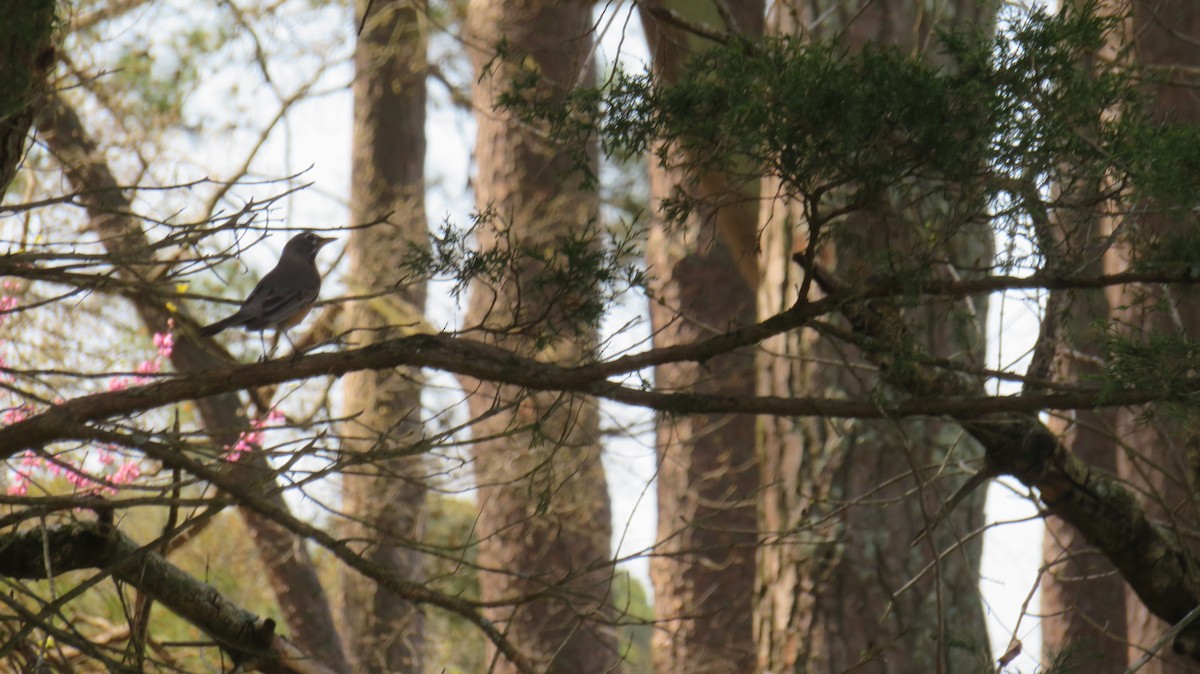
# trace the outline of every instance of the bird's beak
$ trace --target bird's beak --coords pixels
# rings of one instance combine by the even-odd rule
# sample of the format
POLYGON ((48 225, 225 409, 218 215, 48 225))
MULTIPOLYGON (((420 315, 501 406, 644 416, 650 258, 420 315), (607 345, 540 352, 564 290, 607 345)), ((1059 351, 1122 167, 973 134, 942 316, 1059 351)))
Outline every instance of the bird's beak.
POLYGON ((317 238, 319 242, 317 248, 319 249, 332 242, 336 240, 335 238, 331 237, 322 237, 318 236, 317 238))

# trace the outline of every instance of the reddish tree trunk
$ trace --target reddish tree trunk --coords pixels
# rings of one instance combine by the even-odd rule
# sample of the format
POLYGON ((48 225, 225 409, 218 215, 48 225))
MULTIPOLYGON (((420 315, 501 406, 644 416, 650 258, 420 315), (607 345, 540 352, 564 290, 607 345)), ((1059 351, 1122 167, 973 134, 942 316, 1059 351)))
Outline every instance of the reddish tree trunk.
MULTIPOLYGON (((469 407, 475 419, 473 451, 481 512, 478 524, 482 600, 503 604, 488 611, 540 672, 583 674, 615 671, 620 656, 607 621, 612 570, 610 506, 602 467, 597 408, 593 399, 571 394, 532 393, 480 381, 469 386, 469 407)), ((570 170, 580 162, 596 167, 594 146, 551 140, 544 130, 516 120, 510 110, 496 107, 497 96, 515 81, 536 79, 535 98, 553 98, 572 85, 591 82, 592 29, 590 3, 578 0, 473 0, 468 7, 467 41, 477 76, 473 97, 478 112, 476 199, 479 209, 494 215, 475 232, 480 248, 519 251, 516 266, 495 284, 474 283, 466 327, 481 339, 527 356, 571 364, 595 356, 596 333, 574 322, 575 289, 538 285, 537 274, 556 259, 564 238, 586 231, 599 213, 597 194, 580 189, 580 176, 570 170)), ((495 670, 513 672, 511 665, 500 660, 495 670)))
MULTIPOLYGON (((988 656, 988 647, 978 589, 979 538, 963 538, 982 524, 982 489, 965 499, 923 546, 908 546, 964 477, 935 473, 932 467, 978 459, 982 450, 953 424, 932 420, 894 424, 765 418, 760 421, 759 452, 763 487, 759 503, 760 548, 755 630, 759 670, 775 672, 862 672, 971 671, 988 656), (933 561, 935 553, 956 546, 960 552, 945 556, 930 575, 901 592, 900 588, 933 561)), ((951 28, 990 24, 996 4, 967 1, 939 3, 934 11, 924 3, 822 1, 776 3, 770 14, 772 32, 839 38, 854 50, 870 42, 892 44, 935 59, 934 26, 951 28)), ((851 349, 837 349, 808 329, 763 341, 757 388, 759 395, 869 395, 876 382, 854 364, 864 360, 851 349)), ((809 246, 808 224, 799 203, 779 198, 763 202, 758 317, 763 319, 793 306, 803 274, 791 257, 809 246)), ((860 212, 837 226, 850 236, 823 244, 815 263, 853 281, 873 272, 873 264, 890 259, 898 270, 908 265, 905 241, 915 233, 860 212), (872 232, 852 243, 855 233, 872 232)), ((985 306, 978 297, 973 304, 942 302, 905 314, 922 348, 938 356, 960 358, 977 365, 982 361, 985 306)), ((990 232, 974 238, 964 236, 954 244, 952 260, 970 263, 991 258, 990 232)), ((768 179, 762 194, 784 194, 777 181, 768 179)))
MULTIPOLYGON (((752 618, 756 514, 755 497, 758 486, 754 419, 744 415, 685 415, 659 418, 657 424, 658 541, 650 564, 655 593, 654 663, 659 674, 751 672, 754 665, 752 618)), ((651 223, 646 265, 654 272, 651 317, 655 347, 692 343, 754 320, 755 262, 753 244, 757 222, 757 182, 738 188, 720 170, 711 171, 699 185, 691 185, 681 171, 664 167, 652 158, 649 170, 653 205, 682 191, 699 205, 684 222, 667 222, 656 208, 651 223)), ((655 71, 666 83, 676 80, 694 55, 713 46, 710 41, 657 18, 656 11, 667 9, 719 32, 730 31, 753 37, 762 33, 763 2, 755 0, 729 3, 734 26, 728 26, 713 2, 656 2, 640 6, 655 71)), ((658 366, 654 372, 657 388, 749 397, 754 393, 754 356, 747 350, 719 356, 702 364, 687 362, 658 366)))
MULTIPOLYGON (((1148 422, 1141 418, 1141 410, 1125 409, 1118 414, 1117 433, 1121 450, 1118 454, 1118 474, 1137 488, 1148 515, 1180 532, 1194 531, 1200 523, 1200 509, 1194 496, 1200 487, 1200 434, 1195 419, 1158 416, 1148 422)), ((1200 6, 1188 0, 1133 0, 1113 4, 1114 11, 1132 10, 1120 48, 1133 46, 1128 55, 1136 66, 1153 68, 1157 72, 1194 72, 1200 63, 1196 40, 1200 33, 1200 6)), ((1193 297, 1167 294, 1163 287, 1140 286, 1109 289, 1110 310, 1126 335, 1137 341, 1170 334, 1193 341, 1200 337, 1200 303, 1193 297)), ((1170 78, 1150 86, 1155 113, 1163 120, 1200 124, 1200 97, 1191 79, 1170 78)), ((1152 615, 1132 591, 1126 588, 1126 612, 1128 657, 1131 662, 1143 656, 1144 650, 1154 644, 1169 625, 1152 615)), ((1154 205, 1148 202, 1149 214, 1125 223, 1132 238, 1164 239, 1196 225, 1187 221, 1154 214, 1154 205)), ((1140 670, 1141 674, 1172 674, 1197 671, 1195 662, 1172 654, 1169 646, 1140 670)), ((1105 259, 1106 271, 1124 270, 1139 253, 1134 245, 1117 245, 1105 259)))

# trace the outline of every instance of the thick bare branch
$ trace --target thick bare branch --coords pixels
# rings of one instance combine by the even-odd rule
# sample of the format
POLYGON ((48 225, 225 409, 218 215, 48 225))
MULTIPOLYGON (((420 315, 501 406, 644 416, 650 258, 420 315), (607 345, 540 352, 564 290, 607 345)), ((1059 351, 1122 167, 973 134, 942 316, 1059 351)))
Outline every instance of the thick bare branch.
MULTIPOLYGON (((69 400, 0 430, 0 459, 71 436, 62 433, 73 424, 100 422, 176 403, 246 389, 321 376, 340 376, 349 372, 403 366, 428 367, 481 380, 500 382, 538 390, 579 392, 669 413, 726 413, 863 418, 947 416, 959 419, 985 418, 996 414, 1032 414, 1045 410, 1086 409, 1165 402, 1162 391, 1129 390, 1118 392, 1083 391, 1067 393, 987 396, 980 390, 955 390, 893 402, 819 398, 745 397, 659 392, 626 387, 605 379, 609 368, 598 366, 564 367, 521 357, 501 349, 446 335, 413 335, 345 351, 218 368, 123 391, 98 393, 69 400)), ((708 342, 728 339, 724 335, 692 345, 659 350, 672 352, 680 360, 707 358, 708 342)), ((1200 390, 1199 377, 1186 389, 1200 390)))

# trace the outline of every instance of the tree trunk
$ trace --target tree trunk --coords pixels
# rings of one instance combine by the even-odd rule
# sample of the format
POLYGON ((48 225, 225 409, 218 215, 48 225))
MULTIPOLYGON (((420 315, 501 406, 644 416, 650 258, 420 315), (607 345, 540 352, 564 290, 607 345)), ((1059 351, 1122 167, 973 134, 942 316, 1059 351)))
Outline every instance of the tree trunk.
POLYGON ((25 154, 26 142, 37 111, 44 103, 47 76, 55 62, 54 43, 57 17, 55 0, 18 0, 7 6, 5 20, 0 23, 0 203, 25 154))
MULTIPOLYGON (((981 550, 978 536, 967 537, 983 525, 983 490, 970 494, 920 547, 908 545, 964 479, 960 470, 939 471, 939 467, 977 463, 982 450, 954 424, 933 420, 887 423, 764 418, 760 421, 759 454, 763 486, 759 503, 760 549, 755 631, 759 671, 784 672, 948 672, 973 671, 988 659, 988 646, 977 586, 981 550), (901 592, 903 585, 932 563, 930 573, 901 592), (937 553, 958 549, 935 563, 937 553)), ((996 3, 946 2, 932 12, 925 3, 841 2, 777 2, 769 18, 771 32, 837 37, 853 50, 876 41, 935 58, 934 28, 986 27, 993 20, 996 3)), ((853 365, 863 359, 805 329, 763 342, 757 387, 759 395, 829 395, 839 391, 854 399, 869 395, 877 383, 853 365)), ((779 197, 764 201, 759 223, 762 245, 758 306, 760 320, 793 306, 803 271, 791 259, 809 249, 810 232, 799 203, 779 197)), ((870 274, 911 267, 907 242, 916 233, 859 212, 837 226, 841 233, 814 250, 816 264, 854 282, 870 274)), ((969 302, 940 302, 906 313, 912 333, 930 353, 978 366, 983 363, 985 303, 978 297, 969 302)), ((990 231, 960 235, 950 260, 965 269, 986 265, 993 252, 990 231)), ((783 194, 777 181, 767 180, 762 194, 783 194)))
MULTIPOLYGON (((655 593, 654 663, 659 674, 696 674, 753 671, 752 614, 756 514, 755 497, 758 487, 754 421, 747 415, 682 415, 657 418, 658 542, 650 564, 655 593)), ((655 348, 699 341, 736 326, 754 323, 755 239, 757 222, 757 182, 737 187, 725 173, 714 170, 698 185, 691 185, 681 172, 650 160, 651 200, 655 204, 683 193, 698 203, 685 222, 669 222, 658 208, 652 211, 646 266, 654 271, 650 314, 655 348)), ((659 2, 640 5, 655 73, 667 83, 675 81, 690 58, 713 43, 657 18, 655 12, 666 8, 721 33, 727 30, 751 37, 761 35, 764 8, 761 0, 730 3, 735 26, 727 26, 712 2, 659 2)), ((657 388, 749 397, 754 393, 754 357, 748 350, 718 356, 702 364, 683 362, 656 367, 657 388)))
MULTIPOLYGON (((1123 671, 1126 663, 1125 633, 1126 629, 1126 584, 1111 563, 1083 538, 1075 528, 1059 519, 1051 517, 1045 519, 1044 556, 1047 571, 1042 579, 1041 608, 1044 652, 1073 653, 1070 661, 1111 667, 1113 671, 1123 671)), ((1077 457, 1096 469, 1115 474, 1117 470, 1116 414, 1111 410, 1080 410, 1069 419, 1059 416, 1048 418, 1047 425, 1077 457)), ((1078 382, 1096 374, 1095 366, 1079 359, 1074 354, 1094 355, 1087 345, 1095 343, 1091 324, 1108 311, 1101 291, 1077 292, 1060 314, 1065 325, 1062 340, 1068 348, 1060 350, 1053 378, 1062 382, 1078 382)))
MULTIPOLYGON (((612 568, 610 507, 601 458, 596 400, 573 394, 532 393, 483 381, 468 385, 475 440, 473 451, 481 514, 478 525, 482 601, 502 603, 489 611, 539 671, 586 674, 615 671, 620 657, 607 621, 612 568)), ((559 253, 565 240, 591 230, 600 210, 596 193, 579 188, 580 177, 571 170, 580 163, 596 168, 594 146, 550 140, 544 130, 516 120, 510 109, 496 107, 497 96, 514 82, 536 80, 534 98, 545 101, 593 77, 591 3, 575 0, 472 0, 468 9, 467 37, 477 78, 473 95, 478 115, 476 201, 480 212, 488 214, 475 233, 480 249, 510 251, 514 265, 495 283, 474 282, 466 328, 480 339, 524 355, 559 363, 577 363, 595 357, 596 330, 579 324, 572 312, 587 291, 538 282, 539 274, 563 260, 559 253)), ((511 664, 501 661, 495 671, 512 672, 511 664)))
MULTIPOLYGON (((1126 664, 1126 583, 1117 570, 1076 528, 1053 516, 1045 519, 1041 607, 1044 653, 1066 655, 1070 663, 1099 665, 1123 672, 1126 664)), ((1082 382, 1101 374, 1096 364, 1103 355, 1097 348, 1098 338, 1094 324, 1110 314, 1104 290, 1051 291, 1029 375, 1069 385, 1082 382)), ((1103 203, 1100 193, 1108 187, 1081 176, 1055 186, 1054 202, 1065 206, 1052 211, 1052 230, 1039 236, 1047 270, 1070 269, 1072 273, 1104 273, 1102 260, 1113 232, 1111 218, 1094 218, 1092 204, 1103 203), (1079 269, 1080 260, 1092 261, 1086 270, 1079 269)), ((1117 412, 1111 408, 1051 416, 1045 424, 1075 456, 1097 469, 1116 475, 1118 458, 1117 412)), ((1071 176, 1071 167, 1064 167, 1064 175, 1071 176)))
MULTIPOLYGON (((1200 506, 1194 497, 1200 487, 1200 418, 1195 413, 1156 416, 1146 421, 1140 409, 1123 409, 1118 413, 1117 434, 1123 451, 1118 454, 1118 474, 1135 488, 1149 517, 1162 522, 1187 540, 1200 523, 1200 506)), ((1133 46, 1129 54, 1134 66, 1179 74, 1147 86, 1154 99, 1152 104, 1158 117, 1170 122, 1200 123, 1200 100, 1192 74, 1200 64, 1195 42, 1200 33, 1200 6, 1187 0, 1136 0, 1113 4, 1116 11, 1133 9, 1120 44, 1113 49, 1133 46)), ((1170 334, 1193 343, 1200 337, 1200 303, 1194 297, 1172 294, 1160 286, 1134 286, 1109 289, 1110 313, 1128 337, 1140 342, 1170 334)), ((1126 618, 1129 661, 1137 660, 1171 626, 1154 616, 1126 587, 1126 618)), ((1153 203, 1145 203, 1149 212, 1124 223, 1133 233, 1121 239, 1163 240, 1195 226, 1191 221, 1155 212, 1153 203)), ((1173 674, 1197 671, 1195 661, 1175 655, 1167 648, 1139 670, 1143 674, 1173 674)), ((1139 254, 1138 244, 1126 243, 1114 247, 1105 258, 1106 272, 1126 270, 1139 254)))
MULTIPOLYGON (((429 238, 424 208, 426 19, 419 7, 407 0, 363 1, 357 3, 359 17, 369 10, 355 50, 354 133, 352 156, 351 215, 353 224, 379 223, 352 232, 347 245, 350 295, 368 295, 393 289, 398 279, 398 261, 409 244, 421 245, 429 238)), ((343 475, 343 509, 349 523, 343 531, 347 538, 363 542, 363 556, 407 580, 420 580, 422 561, 412 542, 420 539, 425 495, 422 455, 405 455, 422 434, 419 371, 387 369, 356 372, 345 377, 343 411, 349 421, 342 425, 342 450, 362 455, 363 463, 343 475)), ((343 621, 347 644, 358 674, 421 673, 424 617, 419 607, 349 569, 343 571, 343 621)), ((423 282, 347 306, 344 323, 352 343, 366 344, 400 336, 401 324, 419 323, 426 299, 423 282)))

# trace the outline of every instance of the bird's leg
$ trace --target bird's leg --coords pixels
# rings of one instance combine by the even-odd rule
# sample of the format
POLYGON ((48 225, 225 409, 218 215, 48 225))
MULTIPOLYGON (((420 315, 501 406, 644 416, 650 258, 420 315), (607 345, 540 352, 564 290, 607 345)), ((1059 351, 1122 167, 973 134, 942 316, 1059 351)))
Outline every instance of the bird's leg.
MULTIPOLYGON (((283 336, 291 347, 292 351, 293 358, 298 358, 304 354, 291 339, 289 334, 287 330, 283 330, 282 333, 283 336)), ((277 331, 277 338, 279 333, 277 331)))
POLYGON ((264 353, 264 358, 267 359, 273 357, 279 343, 279 331, 277 330, 273 336, 270 347, 269 351, 264 353))

